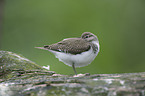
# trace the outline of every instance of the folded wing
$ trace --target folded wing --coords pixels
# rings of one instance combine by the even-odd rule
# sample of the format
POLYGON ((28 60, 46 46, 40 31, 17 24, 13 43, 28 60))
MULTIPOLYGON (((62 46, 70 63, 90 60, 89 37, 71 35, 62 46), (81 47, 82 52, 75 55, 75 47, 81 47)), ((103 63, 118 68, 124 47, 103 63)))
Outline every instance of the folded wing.
POLYGON ((64 40, 57 43, 50 45, 48 45, 44 46, 45 51, 46 49, 49 50, 47 49, 51 50, 61 52, 75 54, 79 54, 83 52, 87 51, 91 48, 90 43, 89 43, 86 41, 80 38, 67 38, 69 39, 64 39, 64 40))

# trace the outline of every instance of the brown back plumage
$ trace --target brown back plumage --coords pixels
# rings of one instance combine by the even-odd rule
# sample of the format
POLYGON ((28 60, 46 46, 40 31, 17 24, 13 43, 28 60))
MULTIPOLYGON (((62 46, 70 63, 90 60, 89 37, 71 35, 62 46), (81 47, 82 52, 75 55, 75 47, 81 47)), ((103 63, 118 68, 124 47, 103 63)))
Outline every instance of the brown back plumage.
POLYGON ((69 39, 64 39, 64 40, 54 44, 50 45, 45 45, 44 48, 47 49, 55 51, 68 53, 75 54, 79 54, 83 52, 87 51, 91 48, 90 43, 81 38, 67 38, 69 39))

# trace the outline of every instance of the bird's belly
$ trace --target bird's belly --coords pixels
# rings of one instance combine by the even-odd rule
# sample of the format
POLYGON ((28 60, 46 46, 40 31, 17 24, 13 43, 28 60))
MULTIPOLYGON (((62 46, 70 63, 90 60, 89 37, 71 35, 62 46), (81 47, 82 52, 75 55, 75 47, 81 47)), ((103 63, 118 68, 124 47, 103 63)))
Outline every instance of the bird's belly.
POLYGON ((69 54, 58 52, 56 52, 54 53, 56 57, 57 58, 61 61, 65 63, 66 65, 71 66, 72 66, 73 62, 75 65, 75 67, 81 67, 86 66, 92 62, 95 58, 97 55, 97 53, 95 54, 92 49, 92 47, 89 51, 85 52, 84 52, 80 54, 75 55, 69 54))

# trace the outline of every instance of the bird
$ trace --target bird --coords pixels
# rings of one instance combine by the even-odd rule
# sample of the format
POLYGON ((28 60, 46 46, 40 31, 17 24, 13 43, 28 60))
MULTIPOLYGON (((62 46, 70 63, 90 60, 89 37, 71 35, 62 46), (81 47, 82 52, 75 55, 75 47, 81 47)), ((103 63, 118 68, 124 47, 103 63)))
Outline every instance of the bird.
POLYGON ((49 45, 45 45, 42 47, 35 47, 35 48, 47 50, 53 53, 59 60, 60 61, 67 65, 72 67, 74 71, 75 75, 77 75, 76 67, 82 67, 86 66, 92 62, 98 54, 100 49, 99 41, 97 37, 97 36, 90 32, 86 32, 82 33, 81 37, 77 38, 67 38, 57 43, 49 45))

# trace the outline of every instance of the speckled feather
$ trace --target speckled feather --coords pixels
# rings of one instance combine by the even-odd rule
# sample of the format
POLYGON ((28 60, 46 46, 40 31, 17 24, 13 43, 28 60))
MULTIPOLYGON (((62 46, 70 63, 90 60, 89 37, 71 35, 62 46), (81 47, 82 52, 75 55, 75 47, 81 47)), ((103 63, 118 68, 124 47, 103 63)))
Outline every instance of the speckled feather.
POLYGON ((73 55, 79 54, 83 52, 87 51, 91 48, 91 44, 84 40, 85 39, 79 38, 66 38, 68 39, 64 39, 64 40, 54 44, 50 45, 45 45, 44 48, 55 51, 61 52, 75 54, 73 55))

